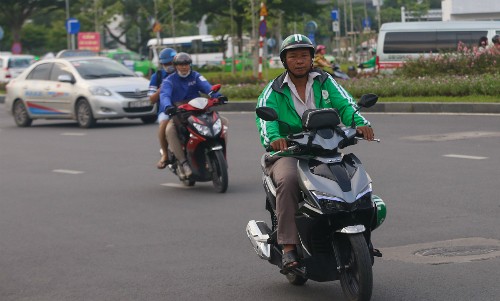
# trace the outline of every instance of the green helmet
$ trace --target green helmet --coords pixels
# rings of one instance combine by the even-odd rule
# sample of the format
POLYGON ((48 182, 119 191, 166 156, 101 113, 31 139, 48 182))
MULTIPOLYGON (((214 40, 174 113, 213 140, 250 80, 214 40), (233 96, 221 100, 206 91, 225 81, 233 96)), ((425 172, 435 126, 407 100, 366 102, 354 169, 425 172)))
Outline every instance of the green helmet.
POLYGON ((310 39, 303 35, 299 34, 292 34, 285 39, 281 45, 280 50, 280 58, 282 62, 285 66, 285 59, 286 51, 290 49, 304 48, 308 48, 311 52, 311 56, 314 57, 315 49, 314 45, 313 44, 310 39))

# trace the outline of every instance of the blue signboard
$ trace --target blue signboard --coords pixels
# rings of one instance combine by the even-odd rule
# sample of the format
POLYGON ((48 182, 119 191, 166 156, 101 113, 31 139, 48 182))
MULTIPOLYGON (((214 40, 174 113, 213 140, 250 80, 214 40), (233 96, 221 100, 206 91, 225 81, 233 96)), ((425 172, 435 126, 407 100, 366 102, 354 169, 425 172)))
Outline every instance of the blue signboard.
POLYGON ((331 13, 331 17, 332 21, 338 21, 338 10, 332 10, 331 13))
POLYGON ((70 18, 66 20, 65 26, 68 34, 76 34, 79 32, 80 28, 80 22, 75 18, 70 18))
POLYGON ((260 36, 265 37, 267 29, 267 25, 265 20, 261 20, 263 21, 260 21, 259 28, 259 32, 260 36))
POLYGON ((362 23, 363 28, 371 28, 371 22, 370 18, 366 18, 368 19, 364 19, 363 18, 362 23))

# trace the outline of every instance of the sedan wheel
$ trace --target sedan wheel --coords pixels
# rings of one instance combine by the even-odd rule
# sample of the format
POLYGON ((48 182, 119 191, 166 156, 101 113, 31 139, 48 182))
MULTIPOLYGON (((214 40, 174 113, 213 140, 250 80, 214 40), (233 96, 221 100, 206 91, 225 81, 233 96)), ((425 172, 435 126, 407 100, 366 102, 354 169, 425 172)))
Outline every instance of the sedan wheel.
POLYGON ((77 103, 76 108, 76 113, 77 121, 80 127, 85 128, 89 128, 95 125, 96 121, 96 120, 93 116, 92 109, 90 105, 87 100, 81 100, 77 103))
POLYGON ((13 112, 14 119, 17 126, 22 127, 29 127, 32 123, 33 120, 29 117, 26 106, 24 104, 21 100, 17 100, 14 105, 13 112))

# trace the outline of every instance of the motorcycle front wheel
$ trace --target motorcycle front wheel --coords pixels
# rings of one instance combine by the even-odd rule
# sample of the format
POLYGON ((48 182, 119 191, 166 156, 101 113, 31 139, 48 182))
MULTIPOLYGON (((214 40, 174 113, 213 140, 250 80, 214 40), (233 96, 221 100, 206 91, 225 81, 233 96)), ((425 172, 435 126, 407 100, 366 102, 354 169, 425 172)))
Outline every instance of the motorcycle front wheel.
POLYGON ((338 245, 335 248, 336 252, 341 256, 337 256, 337 260, 340 260, 339 266, 341 266, 340 277, 341 286, 344 293, 348 300, 353 301, 361 301, 370 300, 371 298, 373 286, 373 275, 370 255, 366 241, 362 233, 356 234, 342 235, 337 238, 338 245))
POLYGON ((212 180, 214 187, 216 191, 222 193, 226 192, 228 185, 228 177, 227 164, 222 150, 216 150, 210 154, 210 159, 212 167, 212 180))

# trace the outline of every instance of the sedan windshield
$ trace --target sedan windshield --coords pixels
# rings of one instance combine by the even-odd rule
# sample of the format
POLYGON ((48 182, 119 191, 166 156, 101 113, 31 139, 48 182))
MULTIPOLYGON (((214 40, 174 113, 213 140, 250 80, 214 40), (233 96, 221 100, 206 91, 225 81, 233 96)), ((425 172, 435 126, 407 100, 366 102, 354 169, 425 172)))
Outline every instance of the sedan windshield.
POLYGON ((109 78, 118 77, 135 77, 136 75, 131 71, 123 65, 115 61, 109 59, 95 60, 87 60, 84 59, 71 62, 77 70, 82 78, 87 79, 109 78))

